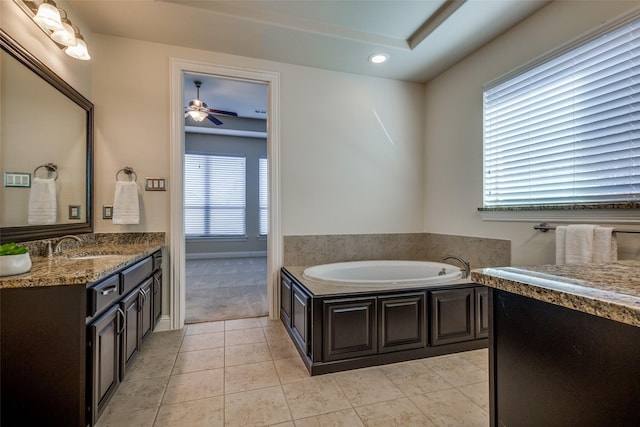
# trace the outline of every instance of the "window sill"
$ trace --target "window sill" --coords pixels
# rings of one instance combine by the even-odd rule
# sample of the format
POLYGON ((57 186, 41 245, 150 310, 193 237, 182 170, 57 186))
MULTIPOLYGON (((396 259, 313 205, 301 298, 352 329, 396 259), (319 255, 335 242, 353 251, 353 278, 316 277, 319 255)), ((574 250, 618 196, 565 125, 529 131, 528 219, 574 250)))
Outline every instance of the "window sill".
POLYGON ((236 242, 245 241, 249 240, 247 236, 186 236, 185 239, 187 241, 231 241, 236 242))
POLYGON ((598 205, 578 205, 519 207, 477 208, 483 221, 519 221, 524 222, 528 221, 545 222, 581 222, 635 224, 640 223, 640 203, 636 202, 629 203, 598 205))

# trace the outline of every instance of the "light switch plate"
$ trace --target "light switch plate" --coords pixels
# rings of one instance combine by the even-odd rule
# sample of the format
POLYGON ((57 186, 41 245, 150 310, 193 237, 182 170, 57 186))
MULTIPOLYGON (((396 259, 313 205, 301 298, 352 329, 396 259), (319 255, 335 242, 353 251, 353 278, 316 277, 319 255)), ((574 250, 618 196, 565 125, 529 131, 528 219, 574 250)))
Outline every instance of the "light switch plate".
POLYGON ((68 211, 69 213, 68 218, 73 220, 77 220, 81 219, 81 206, 79 205, 69 205, 68 207, 68 211))
POLYGON ((27 187, 27 188, 31 186, 31 173, 11 172, 4 172, 4 187, 27 187))
POLYGON ((166 178, 154 177, 146 177, 146 181, 145 190, 148 191, 166 191, 166 178))
POLYGON ((111 205, 103 205, 102 212, 102 218, 105 219, 112 219, 113 217, 113 206, 111 205))

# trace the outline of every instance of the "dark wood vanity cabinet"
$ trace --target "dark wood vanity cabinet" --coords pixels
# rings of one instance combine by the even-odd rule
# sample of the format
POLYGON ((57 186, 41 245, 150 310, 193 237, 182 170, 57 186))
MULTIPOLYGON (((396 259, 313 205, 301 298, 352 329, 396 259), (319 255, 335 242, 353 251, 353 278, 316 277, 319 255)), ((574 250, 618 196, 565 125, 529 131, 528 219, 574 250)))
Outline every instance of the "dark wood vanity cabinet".
POLYGON ((376 312, 376 297, 371 298, 326 300, 323 303, 324 320, 322 329, 324 333, 323 360, 328 361, 369 355, 377 353, 376 312))
POLYGON ((487 338, 489 334, 489 302, 488 287, 477 287, 475 290, 475 338, 487 338))
POLYGON ((465 288, 463 289, 441 290, 430 292, 431 318, 431 342, 433 346, 471 340, 469 339, 473 339, 475 331, 474 299, 474 288, 465 288))
POLYGON ((382 353, 426 347, 427 340, 426 319, 426 298, 423 292, 378 298, 378 333, 379 337, 378 352, 382 353))
POLYGON ((291 280, 287 276, 281 275, 280 300, 280 312, 281 318, 284 323, 289 326, 291 325, 292 284, 291 280))
POLYGON ((304 354, 309 354, 310 349, 309 332, 309 327, 310 323, 309 318, 309 302, 310 298, 308 294, 301 289, 300 287, 294 286, 291 293, 291 324, 290 328, 297 343, 299 348, 303 350, 304 354))

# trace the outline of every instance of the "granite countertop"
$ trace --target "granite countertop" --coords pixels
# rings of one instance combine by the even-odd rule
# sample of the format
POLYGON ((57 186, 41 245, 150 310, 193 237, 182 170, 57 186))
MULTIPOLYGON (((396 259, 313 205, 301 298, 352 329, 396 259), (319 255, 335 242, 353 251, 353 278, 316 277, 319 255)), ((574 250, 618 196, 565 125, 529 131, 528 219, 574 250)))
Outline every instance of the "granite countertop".
POLYGON ((627 260, 603 264, 544 265, 540 266, 491 268, 472 270, 471 278, 474 282, 494 288, 605 318, 640 327, 640 260, 627 260))
POLYGON ((149 256, 164 247, 164 233, 156 233, 156 238, 122 240, 124 239, 99 239, 88 244, 79 245, 54 256, 50 258, 46 256, 31 256, 32 266, 29 272, 18 275, 0 277, 0 289, 19 288, 27 288, 68 285, 84 285, 98 281, 149 256), (104 255, 96 258, 73 258, 73 257, 104 255))
POLYGON ((315 280, 307 279, 302 275, 307 266, 286 266, 283 268, 308 289, 314 296, 328 296, 365 293, 394 291, 419 288, 436 287, 441 287, 445 285, 463 285, 473 283, 468 279, 460 279, 443 283, 426 285, 422 284, 387 285, 385 286, 377 285, 355 284, 340 284, 315 280))

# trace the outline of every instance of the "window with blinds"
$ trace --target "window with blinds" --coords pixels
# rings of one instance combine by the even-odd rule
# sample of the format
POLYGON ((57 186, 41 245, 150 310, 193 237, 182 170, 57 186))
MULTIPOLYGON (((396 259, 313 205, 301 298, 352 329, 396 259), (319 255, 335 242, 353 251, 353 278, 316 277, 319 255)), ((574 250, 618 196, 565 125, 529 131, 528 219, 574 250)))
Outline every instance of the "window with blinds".
POLYGON ((246 157, 193 154, 185 154, 184 173, 184 211, 185 235, 190 236, 244 236, 246 232, 246 157))
POLYGON ((259 161, 259 235, 264 236, 268 235, 269 221, 269 217, 268 213, 269 205, 268 178, 268 163, 267 158, 260 158, 259 161))
POLYGON ((593 205, 640 201, 640 19, 635 19, 577 46, 548 57, 545 61, 485 86, 484 92, 484 208, 524 206, 593 205))

